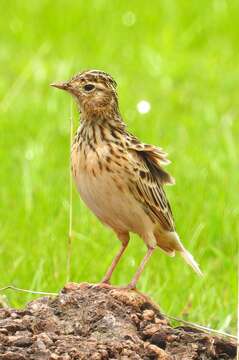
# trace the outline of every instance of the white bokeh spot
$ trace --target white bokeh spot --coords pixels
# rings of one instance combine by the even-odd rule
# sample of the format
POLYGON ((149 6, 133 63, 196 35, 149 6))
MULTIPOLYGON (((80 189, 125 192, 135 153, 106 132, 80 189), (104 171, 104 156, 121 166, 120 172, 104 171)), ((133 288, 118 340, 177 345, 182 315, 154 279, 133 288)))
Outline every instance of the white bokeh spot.
POLYGON ((138 102, 137 105, 137 109, 139 113, 144 114, 148 113, 151 109, 151 104, 146 100, 142 100, 138 102))
POLYGON ((136 15, 131 11, 127 11, 129 12, 124 13, 122 17, 122 21, 124 25, 130 27, 134 25, 136 21, 136 15))

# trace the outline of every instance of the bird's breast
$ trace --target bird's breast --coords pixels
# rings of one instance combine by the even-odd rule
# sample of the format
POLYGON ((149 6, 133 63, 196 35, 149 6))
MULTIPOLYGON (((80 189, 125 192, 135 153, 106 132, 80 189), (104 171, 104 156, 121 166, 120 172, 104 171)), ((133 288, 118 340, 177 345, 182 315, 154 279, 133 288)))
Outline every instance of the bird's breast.
POLYGON ((120 191, 117 187, 117 180, 120 187, 119 181, 114 174, 112 169, 106 160, 109 154, 107 146, 101 146, 96 148, 84 148, 80 150, 76 148, 72 150, 72 169, 76 184, 81 197, 88 207, 99 217, 104 221, 107 213, 115 206, 114 201, 114 194, 118 197, 116 193, 120 191))
POLYGON ((72 151, 72 170, 78 190, 82 199, 86 204, 102 222, 115 229, 122 230, 134 230, 134 219, 143 216, 143 212, 141 208, 129 191, 127 179, 127 173, 125 173, 123 165, 118 157, 112 157, 112 153, 106 144, 95 149, 89 148, 85 152, 83 148, 75 147, 72 151))

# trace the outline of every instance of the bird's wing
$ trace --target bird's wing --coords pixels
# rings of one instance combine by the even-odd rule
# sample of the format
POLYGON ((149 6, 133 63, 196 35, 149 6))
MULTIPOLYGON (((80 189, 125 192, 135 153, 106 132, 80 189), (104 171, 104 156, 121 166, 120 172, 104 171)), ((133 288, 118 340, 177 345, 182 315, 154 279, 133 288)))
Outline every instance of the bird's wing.
POLYGON ((157 181, 160 181, 161 184, 175 184, 174 178, 168 173, 161 167, 170 164, 170 160, 168 160, 167 156, 168 154, 160 148, 153 145, 147 144, 140 142, 137 138, 130 134, 128 134, 127 139, 127 146, 129 150, 134 150, 140 154, 142 158, 144 158, 147 163, 154 168, 154 170, 157 174, 157 181))
POLYGON ((169 231, 174 231, 174 222, 172 212, 164 191, 162 185, 166 183, 174 183, 173 179, 167 172, 163 170, 161 166, 168 163, 167 154, 160 149, 151 145, 140 143, 137 139, 130 135, 131 140, 128 144, 128 151, 130 151, 132 155, 132 164, 131 168, 133 172, 131 179, 133 180, 129 186, 136 199, 141 202, 145 210, 154 222, 159 222, 163 229, 169 231))

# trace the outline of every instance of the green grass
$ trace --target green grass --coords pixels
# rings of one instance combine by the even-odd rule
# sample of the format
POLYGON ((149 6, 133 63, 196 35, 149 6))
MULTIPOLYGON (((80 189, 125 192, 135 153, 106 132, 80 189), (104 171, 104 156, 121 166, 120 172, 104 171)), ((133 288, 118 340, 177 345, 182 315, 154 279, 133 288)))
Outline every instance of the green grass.
MULTIPOLYGON (((130 130, 142 140, 159 145, 169 152, 172 165, 168 168, 178 182, 176 186, 166 188, 174 211, 178 232, 185 245, 194 255, 205 274, 203 279, 198 278, 179 256, 172 260, 157 250, 146 269, 137 287, 154 298, 167 313, 229 332, 236 332, 236 266, 239 230, 238 161, 238 104, 239 60, 237 51, 239 34, 238 27, 238 7, 234 0, 196 1, 160 1, 149 4, 144 1, 57 1, 2 1, 1 40, 1 70, 0 95, 1 99, 0 142, 1 183, 0 188, 0 287, 8 284, 44 291, 58 291, 66 281, 66 259, 69 209, 69 121, 71 100, 67 95, 47 86, 53 81, 67 79, 83 69, 98 68, 111 73, 117 80, 122 114, 130 130), (151 102, 151 111, 143 115, 137 112, 136 105, 142 98, 151 102)), ((102 225, 83 205, 74 188, 73 215, 73 238, 70 280, 96 282, 101 279, 119 245, 113 233, 102 225)), ((125 284, 129 282, 146 249, 140 238, 133 236, 129 248, 113 277, 114 284, 125 284)), ((8 302, 13 306, 22 306, 34 296, 5 291, 8 302)), ((75 109, 75 127, 78 116, 75 109)))

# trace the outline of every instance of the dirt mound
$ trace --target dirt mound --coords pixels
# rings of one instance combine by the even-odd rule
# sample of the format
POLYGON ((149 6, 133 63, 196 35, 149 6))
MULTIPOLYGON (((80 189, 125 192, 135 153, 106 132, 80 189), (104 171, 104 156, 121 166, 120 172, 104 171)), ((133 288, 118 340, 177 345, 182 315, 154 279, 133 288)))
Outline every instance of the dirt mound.
POLYGON ((97 359, 165 359, 183 360, 198 359, 234 359, 236 355, 236 344, 209 335, 188 327, 173 328, 162 315, 156 305, 144 295, 137 292, 110 287, 94 286, 87 284, 68 284, 56 298, 44 297, 29 303, 25 310, 0 309, 0 359, 14 360, 37 359, 42 360, 97 359))

